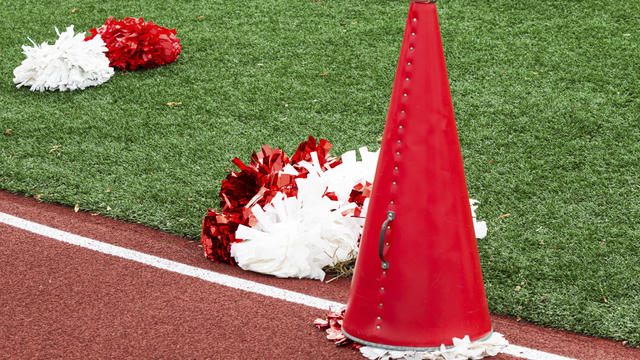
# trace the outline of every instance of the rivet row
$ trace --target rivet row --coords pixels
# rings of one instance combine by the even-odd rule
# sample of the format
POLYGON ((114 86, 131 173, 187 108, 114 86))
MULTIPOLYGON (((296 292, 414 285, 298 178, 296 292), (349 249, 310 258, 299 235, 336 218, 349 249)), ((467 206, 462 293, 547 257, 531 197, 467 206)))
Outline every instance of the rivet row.
MULTIPOLYGON (((410 52, 416 50, 412 44, 409 48, 410 52)), ((399 169, 398 165, 394 166, 394 171, 397 173, 399 169)), ((407 98, 409 94, 405 91, 403 94, 403 97, 407 98)), ((396 140, 398 145, 402 144, 401 138, 396 140)), ((410 81, 410 76, 405 77, 405 82, 410 81)), ((417 22, 417 18, 413 16, 412 20, 414 23, 417 22)), ((399 112, 403 115, 407 112, 403 109, 399 112)), ((381 321, 382 317, 380 315, 376 317, 378 321, 381 321)), ((395 187, 397 185, 397 181, 393 180, 392 183, 395 187)), ((412 66, 412 62, 408 61, 406 66, 412 66)), ((398 129, 402 130, 404 125, 398 125, 398 129)), ((380 330, 382 325, 376 325, 376 329, 380 330)), ((382 308, 384 303, 380 302, 378 307, 382 308)), ((385 290, 384 286, 379 288, 381 292, 385 290)), ((396 156, 400 156, 400 151, 396 151, 396 156)), ((395 203, 392 199, 389 205, 394 205, 395 203)), ((386 241, 385 246, 389 247, 390 243, 386 241)), ((413 31, 410 36, 414 36, 417 34, 413 31)), ((386 230, 391 230, 391 226, 387 226, 386 230)), ((386 275, 388 273, 385 271, 383 271, 383 275, 386 275)), ((402 117, 400 120, 403 121, 402 117)))

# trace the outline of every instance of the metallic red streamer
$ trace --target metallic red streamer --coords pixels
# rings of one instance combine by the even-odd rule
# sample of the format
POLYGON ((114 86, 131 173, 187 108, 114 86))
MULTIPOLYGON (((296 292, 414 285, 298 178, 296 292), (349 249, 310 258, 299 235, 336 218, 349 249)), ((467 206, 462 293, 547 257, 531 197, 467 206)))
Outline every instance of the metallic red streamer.
POLYGON ((336 312, 330 311, 325 315, 325 319, 318 318, 314 321, 314 325, 318 328, 325 331, 327 339, 334 342, 338 346, 344 346, 355 349, 357 350, 363 346, 349 339, 342 333, 341 329, 346 307, 336 312))

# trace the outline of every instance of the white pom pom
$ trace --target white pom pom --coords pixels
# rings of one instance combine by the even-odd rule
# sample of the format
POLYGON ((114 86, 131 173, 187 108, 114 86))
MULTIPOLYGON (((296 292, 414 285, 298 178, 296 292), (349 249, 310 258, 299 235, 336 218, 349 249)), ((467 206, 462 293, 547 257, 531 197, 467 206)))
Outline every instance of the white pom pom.
POLYGON ((361 227, 356 218, 342 215, 342 212, 356 205, 341 206, 341 203, 322 196, 326 187, 324 181, 318 177, 312 177, 305 179, 297 179, 298 187, 298 196, 286 198, 284 194, 278 194, 262 209, 258 204, 251 209, 259 223, 253 227, 239 226, 235 237, 244 241, 231 244, 231 254, 241 268, 248 270, 281 277, 289 277, 308 278, 322 280, 324 276, 323 267, 353 258, 357 250, 357 240, 361 227))
POLYGON ((99 35, 88 41, 84 41, 84 33, 74 34, 73 25, 71 25, 61 35, 56 27, 59 38, 52 46, 45 41, 40 46, 31 41, 34 46, 22 46, 23 52, 27 57, 14 71, 14 82, 18 87, 29 86, 31 91, 59 90, 63 91, 81 89, 91 86, 96 86, 105 82, 114 74, 114 70, 109 65, 109 61, 105 54, 107 48, 99 35))
POLYGON ((475 234, 477 239, 483 239, 487 234, 487 227, 486 222, 482 221, 477 221, 477 217, 476 216, 475 211, 478 207, 478 205, 479 201, 472 199, 470 199, 470 204, 475 234))

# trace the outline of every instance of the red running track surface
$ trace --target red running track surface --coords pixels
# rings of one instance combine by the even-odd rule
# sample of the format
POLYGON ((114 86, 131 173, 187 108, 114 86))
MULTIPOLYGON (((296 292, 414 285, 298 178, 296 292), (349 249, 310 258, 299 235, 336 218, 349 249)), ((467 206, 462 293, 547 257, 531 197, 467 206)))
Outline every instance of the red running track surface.
MULTIPOLYGON (((0 358, 163 358, 230 359, 363 359, 358 352, 333 346, 311 323, 324 314, 321 310, 230 288, 64 243, 0 223, 0 358)), ((194 266, 326 299, 346 303, 350 281, 341 279, 328 284, 310 280, 279 279, 243 271, 238 268, 212 263, 204 258, 198 243, 160 232, 140 225, 124 223, 83 212, 74 213, 72 209, 0 192, 0 211, 61 230, 194 266)), ((625 347, 617 342, 548 329, 493 315, 494 330, 502 333, 513 344, 580 359, 640 359, 640 350, 625 347)), ((493 359, 516 359, 507 355, 499 355, 493 359)))

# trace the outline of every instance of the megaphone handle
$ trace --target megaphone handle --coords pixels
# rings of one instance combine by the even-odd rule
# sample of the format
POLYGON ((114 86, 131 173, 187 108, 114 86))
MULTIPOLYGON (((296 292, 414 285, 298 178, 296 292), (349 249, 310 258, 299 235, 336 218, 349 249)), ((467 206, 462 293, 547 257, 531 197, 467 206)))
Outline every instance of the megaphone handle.
POLYGON ((395 217, 395 213, 392 211, 388 211, 387 217, 381 228, 379 243, 379 256, 381 260, 381 266, 383 270, 385 270, 389 269, 389 264, 384 258, 384 254, 383 254, 385 242, 385 239, 386 229, 388 225, 395 217))

